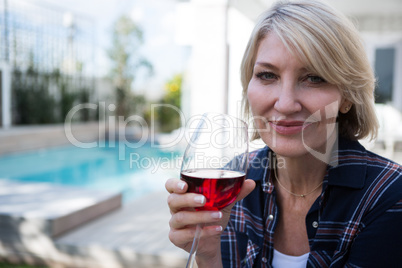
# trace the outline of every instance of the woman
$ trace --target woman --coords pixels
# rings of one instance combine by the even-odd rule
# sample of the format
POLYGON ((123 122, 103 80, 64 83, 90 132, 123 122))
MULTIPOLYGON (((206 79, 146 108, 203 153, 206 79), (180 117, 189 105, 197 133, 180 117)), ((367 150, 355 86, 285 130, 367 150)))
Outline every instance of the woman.
POLYGON ((197 253, 197 267, 402 267, 402 191, 401 166, 364 149, 356 140, 376 136, 378 124, 375 116, 373 94, 375 80, 356 29, 345 17, 321 2, 300 0, 291 2, 278 3, 262 15, 255 27, 245 52, 241 68, 245 112, 252 115, 256 131, 253 138, 261 138, 267 146, 250 154, 250 165, 248 174, 236 203, 218 212, 204 211, 195 212, 193 208, 204 205, 205 197, 187 192, 187 184, 176 179, 167 180, 166 187, 170 193, 168 202, 172 215, 170 223, 170 239, 177 246, 189 251, 197 223, 206 223, 197 253))

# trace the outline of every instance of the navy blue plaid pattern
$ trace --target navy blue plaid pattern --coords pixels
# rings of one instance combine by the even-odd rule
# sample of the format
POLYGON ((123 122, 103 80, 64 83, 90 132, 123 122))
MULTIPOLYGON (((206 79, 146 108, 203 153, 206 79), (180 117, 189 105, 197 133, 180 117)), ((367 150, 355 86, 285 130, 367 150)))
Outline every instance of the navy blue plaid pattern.
MULTIPOLYGON (((334 154, 336 166, 328 165, 321 193, 306 216, 306 228, 309 240, 310 250, 307 267, 402 267, 402 169, 400 165, 366 150, 357 142, 339 138, 338 149, 334 154)), ((256 187, 252 193, 233 207, 229 223, 221 238, 223 267, 271 267, 274 246, 273 241, 274 232, 279 213, 276 201, 276 195, 271 175, 272 151, 266 147, 257 151, 250 153, 250 166, 247 177, 256 181, 256 187)))

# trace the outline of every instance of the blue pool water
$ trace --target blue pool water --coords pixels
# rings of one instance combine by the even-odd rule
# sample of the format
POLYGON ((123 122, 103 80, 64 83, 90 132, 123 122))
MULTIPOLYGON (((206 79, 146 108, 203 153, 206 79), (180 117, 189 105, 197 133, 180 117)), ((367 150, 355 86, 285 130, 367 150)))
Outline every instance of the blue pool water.
POLYGON ((178 171, 180 167, 180 152, 170 151, 163 151, 147 143, 138 148, 125 147, 124 154, 119 156, 119 145, 111 147, 107 143, 104 147, 86 149, 73 146, 66 146, 4 156, 0 156, 0 179, 24 182, 42 182, 63 185, 85 187, 93 189, 119 191, 123 193, 123 201, 127 202, 145 194, 157 191, 163 191, 165 181, 170 177, 178 177, 178 171))

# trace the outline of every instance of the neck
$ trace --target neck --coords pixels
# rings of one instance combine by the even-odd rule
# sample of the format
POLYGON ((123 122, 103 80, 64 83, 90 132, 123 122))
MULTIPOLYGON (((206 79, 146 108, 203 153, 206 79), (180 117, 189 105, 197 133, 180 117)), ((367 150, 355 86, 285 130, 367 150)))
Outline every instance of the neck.
POLYGON ((327 168, 327 164, 315 158, 314 156, 310 155, 298 158, 283 157, 277 154, 277 168, 276 172, 277 178, 282 187, 291 192, 297 194, 306 194, 317 188, 322 182, 327 168))

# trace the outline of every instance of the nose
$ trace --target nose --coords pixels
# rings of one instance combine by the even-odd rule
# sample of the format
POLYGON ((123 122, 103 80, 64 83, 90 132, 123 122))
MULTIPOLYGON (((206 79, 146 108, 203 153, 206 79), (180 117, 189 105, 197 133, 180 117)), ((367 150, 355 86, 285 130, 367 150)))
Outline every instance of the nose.
POLYGON ((299 101, 299 97, 297 92, 296 91, 296 85, 295 85, 291 83, 284 83, 280 89, 275 101, 274 108, 280 113, 286 115, 301 111, 302 107, 299 101))

